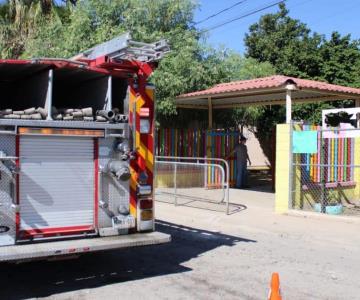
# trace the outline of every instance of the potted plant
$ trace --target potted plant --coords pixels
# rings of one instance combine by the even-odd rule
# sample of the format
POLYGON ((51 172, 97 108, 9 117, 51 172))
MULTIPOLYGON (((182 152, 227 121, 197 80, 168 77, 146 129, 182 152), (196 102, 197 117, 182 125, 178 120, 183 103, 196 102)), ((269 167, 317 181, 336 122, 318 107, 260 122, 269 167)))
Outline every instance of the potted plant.
MULTIPOLYGON (((330 190, 326 195, 325 200, 326 198, 325 205, 325 213, 328 214, 334 215, 338 215, 343 213, 343 205, 341 204, 341 200, 338 194, 335 190, 330 190)), ((315 203, 314 208, 315 212, 321 212, 321 203, 315 203)))

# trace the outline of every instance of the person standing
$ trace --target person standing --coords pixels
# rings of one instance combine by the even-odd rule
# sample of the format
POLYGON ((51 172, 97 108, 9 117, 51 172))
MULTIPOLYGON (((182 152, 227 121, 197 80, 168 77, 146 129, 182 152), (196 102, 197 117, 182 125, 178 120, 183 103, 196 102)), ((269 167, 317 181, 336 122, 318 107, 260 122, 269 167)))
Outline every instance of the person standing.
POLYGON ((243 136, 241 136, 239 142, 231 152, 226 159, 227 159, 235 153, 236 153, 237 170, 236 177, 236 188, 246 188, 247 186, 247 163, 249 160, 249 165, 251 165, 251 162, 249 157, 247 148, 246 143, 247 139, 243 136))

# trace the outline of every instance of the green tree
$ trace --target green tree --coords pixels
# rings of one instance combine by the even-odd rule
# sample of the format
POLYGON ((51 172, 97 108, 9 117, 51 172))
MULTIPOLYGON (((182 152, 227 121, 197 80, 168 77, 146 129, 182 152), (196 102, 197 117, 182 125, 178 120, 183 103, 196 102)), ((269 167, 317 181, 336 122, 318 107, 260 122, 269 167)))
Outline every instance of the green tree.
MULTIPOLYGON (((169 41, 172 51, 161 61, 151 80, 157 85, 157 108, 159 121, 165 126, 186 126, 191 119, 207 120, 206 112, 196 111, 177 112, 173 99, 179 94, 206 88, 217 83, 226 82, 233 80, 253 78, 275 73, 273 69, 269 63, 259 63, 253 59, 245 59, 236 53, 222 49, 218 50, 206 46, 201 32, 193 27, 193 14, 197 4, 190 0, 155 0, 151 1, 133 0, 80 0, 73 5, 71 1, 54 12, 59 7, 51 0, 52 9, 49 13, 41 12, 34 22, 26 26, 29 28, 20 43, 13 43, 11 39, 6 37, 0 47, 2 57, 20 57, 24 58, 39 57, 70 57, 97 44, 110 39, 129 30, 135 40, 150 42, 164 37, 169 41), (13 44, 20 45, 14 52, 13 44)), ((229 110, 226 114, 231 116, 231 124, 250 119, 252 114, 246 113, 242 110, 237 110, 234 114, 229 110)), ((28 4, 40 8, 40 1, 22 1, 23 9, 30 11, 28 4)), ((34 20, 34 16, 29 19, 34 20)))
MULTIPOLYGON (((229 52, 222 61, 221 66, 226 77, 223 77, 223 82, 227 82, 241 80, 247 80, 262 77, 273 75, 276 73, 274 67, 268 62, 259 62, 252 58, 246 58, 235 52, 229 52)), ((257 121, 261 116, 266 108, 261 106, 255 106, 251 107, 219 110, 214 110, 214 121, 217 126, 221 128, 232 128, 248 126, 256 127, 257 121)))
POLYGON ((69 15, 67 19, 51 18, 38 25, 36 32, 27 39, 23 57, 42 57, 46 56, 59 57, 70 57, 97 44, 110 39, 126 31, 130 31, 134 39, 149 42, 165 37, 170 42, 171 52, 161 62, 151 79, 157 85, 157 103, 158 121, 167 126, 185 126, 190 119, 206 120, 206 113, 197 111, 190 111, 177 113, 173 98, 182 93, 203 89, 218 83, 239 79, 256 77, 274 72, 269 63, 259 64, 254 60, 241 58, 238 54, 221 49, 215 50, 204 45, 204 40, 201 33, 193 27, 193 13, 196 6, 192 0, 156 0, 152 1, 126 0, 99 1, 93 0, 77 1, 77 5, 69 8, 69 15))
POLYGON ((270 62, 275 68, 277 73, 285 75, 305 78, 309 78, 326 81, 330 83, 359 86, 359 69, 357 68, 360 58, 359 40, 351 40, 351 35, 342 36, 337 32, 333 32, 329 41, 323 36, 316 33, 312 33, 306 24, 291 18, 288 14, 285 4, 280 4, 278 13, 263 15, 258 22, 250 26, 249 33, 245 35, 246 56, 251 57, 260 62, 270 62))
MULTIPOLYGON (((38 57, 70 57, 99 43, 103 42, 127 31, 131 32, 133 39, 149 42, 162 38, 168 39, 172 49, 171 53, 161 64, 159 70, 164 71, 164 76, 154 74, 154 81, 159 85, 158 94, 160 99, 159 108, 160 115, 174 114, 174 107, 169 100, 178 94, 192 89, 204 87, 207 82, 212 83, 211 77, 217 72, 213 54, 203 48, 200 42, 200 34, 192 27, 193 13, 196 6, 193 1, 173 0, 166 1, 160 0, 149 1, 133 0, 108 0, 104 1, 92 0, 82 0, 73 5, 69 4, 61 6, 65 13, 60 15, 55 13, 41 14, 36 19, 34 14, 30 14, 31 8, 35 5, 39 8, 40 1, 23 1, 19 4, 33 22, 25 28, 29 28, 18 42, 13 41, 18 35, 14 19, 7 15, 8 24, 4 27, 3 38, 0 43, 1 57, 23 58, 38 57), (215 67, 210 70, 211 65, 215 67)), ((7 3, 7 7, 10 12, 11 3, 7 3)))
POLYGON ((360 48, 359 50, 360 40, 351 40, 351 35, 342 36, 337 32, 333 32, 329 41, 325 40, 321 46, 320 51, 321 58, 320 71, 320 77, 330 83, 358 87, 360 87, 360 82, 359 78, 360 72, 359 66, 360 62, 360 48))
MULTIPOLYGON (((220 49, 219 51, 201 48, 196 51, 182 51, 178 53, 175 51, 161 62, 159 69, 155 73, 153 79, 157 87, 157 93, 161 101, 158 107, 162 113, 159 117, 160 121, 172 126, 185 126, 189 124, 189 120, 196 119, 205 127, 207 124, 207 111, 192 111, 187 109, 179 111, 179 116, 175 119, 176 109, 173 99, 180 94, 192 91, 205 89, 219 83, 228 82, 236 80, 249 79, 274 74, 275 72, 270 63, 259 63, 252 59, 246 59, 237 53, 220 49), (163 109, 165 105, 167 109, 163 109)), ((237 109, 233 110, 229 109, 214 112, 214 122, 220 127, 234 127, 238 124, 244 124, 253 120, 259 108, 255 109, 237 109)))
POLYGON ((321 59, 319 50, 323 37, 315 33, 311 35, 311 30, 303 23, 298 20, 293 19, 288 15, 289 11, 286 8, 285 4, 280 4, 278 13, 263 15, 258 22, 250 26, 249 31, 245 36, 246 56, 251 57, 260 62, 269 62, 274 66, 277 73, 291 76, 307 78, 315 78, 319 76, 319 67, 321 59))
MULTIPOLYGON (((160 64, 152 79, 158 87, 157 91, 158 103, 158 114, 163 121, 173 120, 173 116, 176 112, 173 100, 178 94, 207 87, 226 77, 219 66, 221 59, 217 52, 203 46, 200 32, 193 27, 193 14, 196 4, 190 0, 156 0, 152 1, 130 0, 108 0, 104 1, 92 0, 76 1, 76 5, 64 5, 65 14, 43 13, 35 20, 35 14, 28 18, 32 21, 21 40, 15 43, 12 37, 16 38, 18 34, 14 20, 8 17, 9 25, 0 46, 2 57, 20 57, 24 58, 39 57, 70 57, 99 43, 103 42, 127 31, 131 32, 133 39, 148 42, 162 38, 166 38, 170 43, 172 51, 160 64), (17 45, 16 51, 12 45, 17 45)), ((40 1, 22 1, 21 5, 22 9, 28 11, 29 17, 32 5, 39 7, 40 1)))
POLYGON ((0 57, 5 58, 17 58, 21 56, 26 49, 26 44, 29 38, 34 35, 41 24, 45 24, 52 19, 58 19, 66 16, 66 6, 58 6, 55 1, 47 0, 9 0, 0 5, 0 57))
MULTIPOLYGON (((278 74, 303 78, 307 78, 324 81, 331 83, 352 86, 360 86, 360 73, 359 69, 360 61, 360 56, 359 41, 352 41, 350 35, 342 37, 339 33, 334 32, 328 41, 324 36, 311 32, 307 25, 298 20, 292 19, 288 14, 285 4, 281 4, 277 13, 263 15, 258 22, 250 26, 249 33, 245 35, 246 53, 246 57, 251 57, 260 62, 270 62, 274 67, 278 74)), ((354 105, 352 101, 337 101, 339 102, 295 105, 294 108, 293 119, 306 120, 313 123, 319 123, 321 120, 321 110, 326 108, 337 107, 346 107, 354 105)), ((279 113, 275 114, 266 109, 265 114, 270 112, 270 116, 276 117, 279 113)), ((268 116, 264 115, 261 120, 269 120, 268 116)), ((280 122, 280 119, 269 122, 269 124, 280 122)), ((280 113, 281 108, 277 108, 280 113)))

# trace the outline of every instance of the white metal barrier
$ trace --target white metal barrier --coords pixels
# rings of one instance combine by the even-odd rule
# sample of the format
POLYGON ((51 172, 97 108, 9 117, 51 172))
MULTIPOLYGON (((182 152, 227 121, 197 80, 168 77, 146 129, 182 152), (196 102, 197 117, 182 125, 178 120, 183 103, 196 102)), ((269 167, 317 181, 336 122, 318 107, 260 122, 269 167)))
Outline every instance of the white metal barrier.
POLYGON ((178 198, 184 198, 196 201, 205 201, 213 203, 226 204, 226 214, 229 214, 229 168, 228 164, 225 160, 216 158, 184 157, 178 157, 156 156, 155 161, 155 178, 156 194, 174 195, 174 205, 178 205, 178 198), (216 200, 212 199, 214 195, 219 195, 214 190, 221 190, 221 198, 216 200), (214 178, 216 179, 213 183, 214 178))

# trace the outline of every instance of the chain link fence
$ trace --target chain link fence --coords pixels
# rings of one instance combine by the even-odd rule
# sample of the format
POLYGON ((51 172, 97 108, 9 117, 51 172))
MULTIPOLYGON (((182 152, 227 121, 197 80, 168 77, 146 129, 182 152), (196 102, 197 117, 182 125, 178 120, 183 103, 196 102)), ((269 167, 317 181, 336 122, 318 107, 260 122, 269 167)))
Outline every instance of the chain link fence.
POLYGON ((292 125, 291 134, 292 156, 290 181, 291 187, 291 205, 293 209, 297 209, 329 214, 336 215, 353 215, 360 216, 360 129, 323 129, 319 126, 301 125, 292 125))

